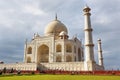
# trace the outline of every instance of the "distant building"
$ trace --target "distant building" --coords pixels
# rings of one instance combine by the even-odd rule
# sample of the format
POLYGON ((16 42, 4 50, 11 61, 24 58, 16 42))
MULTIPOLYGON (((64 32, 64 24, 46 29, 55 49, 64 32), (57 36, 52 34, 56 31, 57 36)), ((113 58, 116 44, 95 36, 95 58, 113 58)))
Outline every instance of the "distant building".
POLYGON ((24 63, 7 64, 1 65, 0 63, 0 68, 6 67, 7 68, 14 68, 18 70, 38 70, 36 69, 43 70, 58 70, 77 71, 87 71, 100 70, 104 70, 103 58, 102 54, 101 41, 99 38, 98 43, 98 51, 99 59, 99 63, 98 65, 94 59, 94 46, 92 36, 92 30, 90 16, 91 15, 90 11, 91 9, 87 6, 82 10, 84 11, 85 23, 84 31, 85 33, 85 46, 81 46, 83 45, 80 40, 76 37, 75 37, 71 39, 69 37, 67 28, 62 22, 57 19, 57 14, 54 20, 47 25, 44 36, 42 36, 37 33, 33 35, 32 41, 28 42, 28 41, 25 42, 24 57, 24 63))

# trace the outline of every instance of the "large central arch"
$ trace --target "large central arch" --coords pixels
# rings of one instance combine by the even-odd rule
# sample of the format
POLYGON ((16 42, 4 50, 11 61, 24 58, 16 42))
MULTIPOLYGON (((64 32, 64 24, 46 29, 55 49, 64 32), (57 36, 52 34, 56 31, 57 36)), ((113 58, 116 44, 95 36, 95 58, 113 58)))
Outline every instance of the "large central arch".
POLYGON ((49 47, 48 46, 43 44, 44 45, 41 45, 38 49, 38 54, 37 59, 38 61, 36 62, 41 63, 45 63, 49 62, 49 47))

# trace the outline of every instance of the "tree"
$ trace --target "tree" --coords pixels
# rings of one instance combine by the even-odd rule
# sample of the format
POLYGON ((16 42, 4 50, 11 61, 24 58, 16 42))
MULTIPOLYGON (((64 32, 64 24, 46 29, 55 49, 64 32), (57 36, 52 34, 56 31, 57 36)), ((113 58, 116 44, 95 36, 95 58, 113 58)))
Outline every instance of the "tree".
POLYGON ((4 73, 6 73, 6 67, 4 67, 3 72, 4 73))

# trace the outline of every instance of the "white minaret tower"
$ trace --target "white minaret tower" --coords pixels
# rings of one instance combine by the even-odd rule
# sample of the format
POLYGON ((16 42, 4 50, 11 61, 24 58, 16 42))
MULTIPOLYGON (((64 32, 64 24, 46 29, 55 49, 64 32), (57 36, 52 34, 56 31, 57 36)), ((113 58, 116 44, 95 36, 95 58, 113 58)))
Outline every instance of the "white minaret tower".
POLYGON ((90 11, 91 9, 87 6, 82 10, 84 11, 85 23, 84 31, 85 33, 85 47, 86 61, 86 70, 91 71, 95 70, 94 69, 94 62, 95 64, 94 57, 94 46, 92 37, 92 33, 93 29, 91 28, 91 24, 90 15, 91 15, 90 11))
POLYGON ((104 66, 103 60, 102 49, 101 43, 101 39, 98 39, 98 51, 99 63, 100 66, 104 66))

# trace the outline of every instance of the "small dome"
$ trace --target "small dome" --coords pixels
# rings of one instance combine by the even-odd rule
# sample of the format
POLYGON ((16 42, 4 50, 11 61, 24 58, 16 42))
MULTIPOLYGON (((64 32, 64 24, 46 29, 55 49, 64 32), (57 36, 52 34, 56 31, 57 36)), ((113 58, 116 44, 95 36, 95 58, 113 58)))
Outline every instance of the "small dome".
POLYGON ((83 10, 85 12, 89 12, 91 9, 86 5, 83 10))
POLYGON ((59 36, 63 36, 68 34, 64 31, 63 31, 61 32, 60 32, 59 36))
POLYGON ((40 35, 38 33, 34 33, 34 35, 32 39, 33 40, 37 38, 40 38, 40 35))
POLYGON ((64 32, 68 33, 66 26, 58 20, 57 19, 53 21, 48 24, 45 30, 45 34, 46 36, 54 34, 57 36, 59 35, 61 31, 66 31, 64 32))
POLYGON ((41 36, 37 33, 33 35, 36 37, 34 38, 39 37, 41 36))

